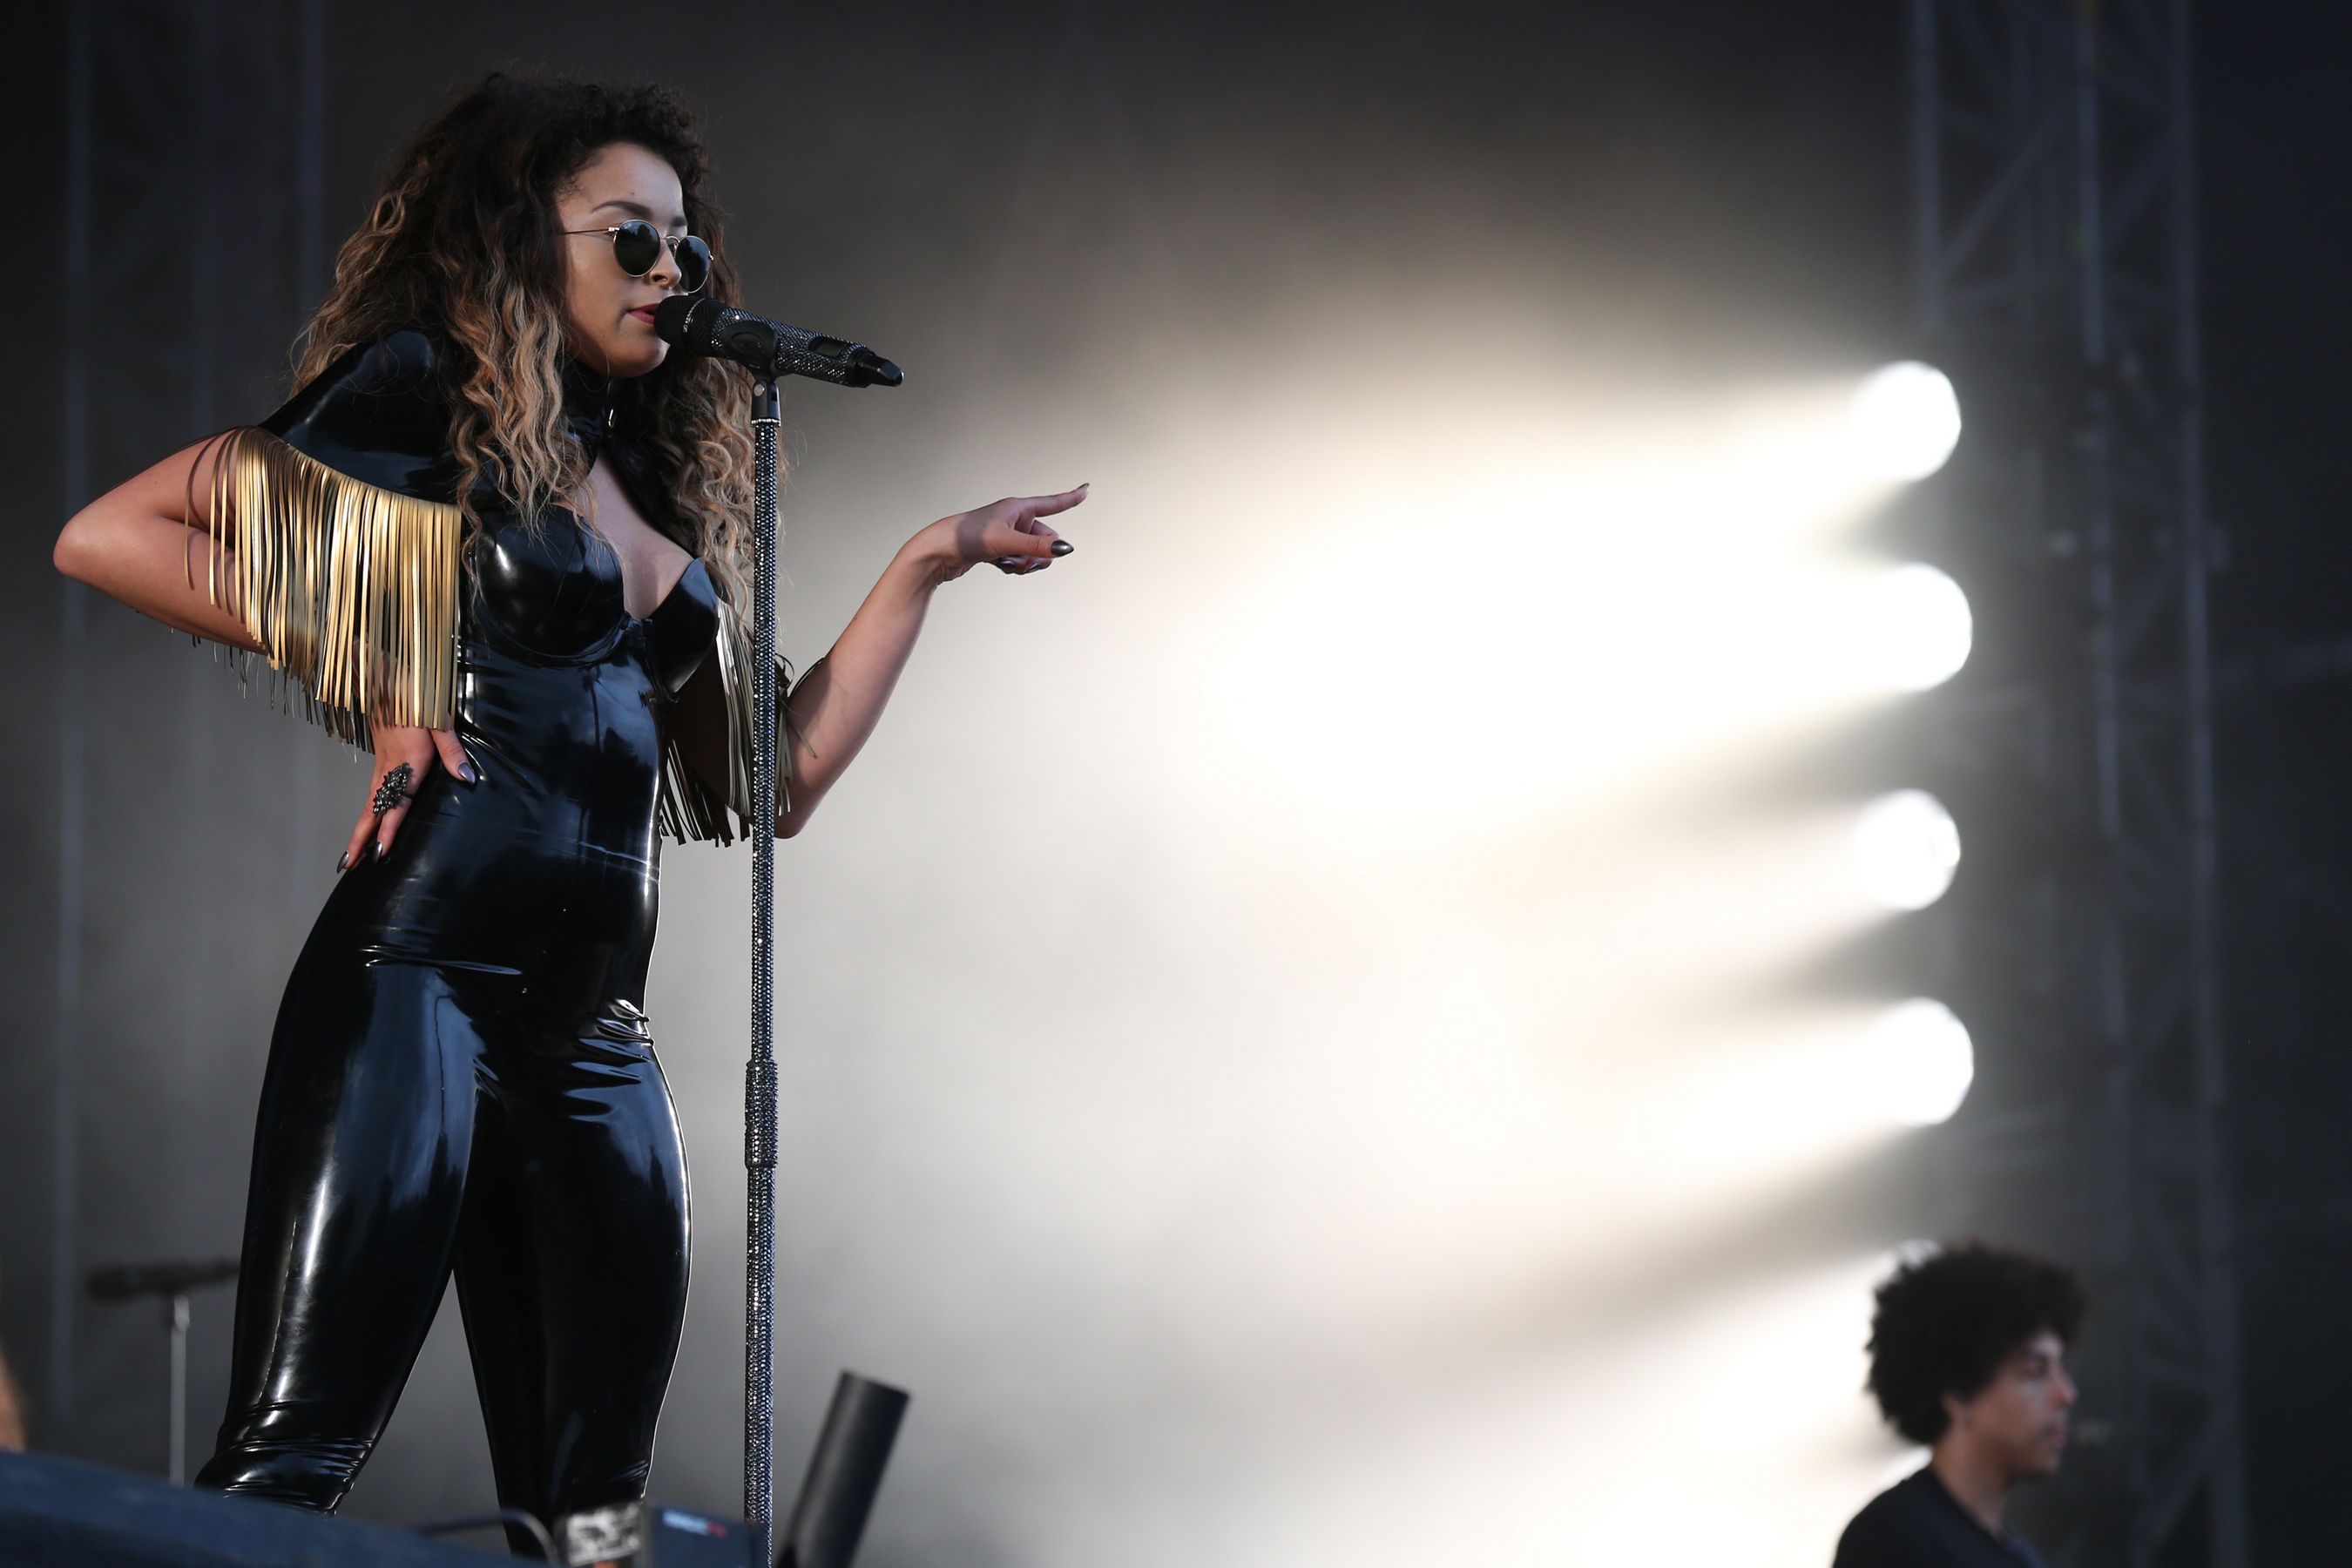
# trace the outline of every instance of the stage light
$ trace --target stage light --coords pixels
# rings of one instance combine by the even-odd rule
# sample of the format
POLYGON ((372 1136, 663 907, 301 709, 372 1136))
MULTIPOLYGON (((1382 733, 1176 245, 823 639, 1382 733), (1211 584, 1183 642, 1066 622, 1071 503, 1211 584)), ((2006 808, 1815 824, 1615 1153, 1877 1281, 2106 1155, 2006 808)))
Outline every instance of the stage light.
MULTIPOLYGON (((1321 1426, 1311 1403, 1270 1407, 1309 1436, 1268 1493, 1197 1477, 1213 1530, 1273 1537, 1265 1568, 1344 1559, 1368 1567, 1462 1553, 1462 1518, 1489 1521, 1498 1564, 1539 1561, 1546 1543, 1799 1568, 1875 1489, 1885 1447, 1858 1394, 1877 1236, 1832 1255, 1723 1248, 1721 1237, 1815 1224, 1809 1197, 1904 1152, 1870 1046, 1882 1002, 1783 984, 1887 918, 1846 870, 1862 799, 1791 801, 1771 784, 1888 699, 1875 616, 1894 561, 1855 554, 1849 532, 1885 495, 1847 458, 1852 375, 1696 397, 1631 398, 1622 386, 1401 391, 1392 383, 1304 426, 1245 394, 1169 402, 1118 488, 1145 499, 1117 583, 1043 605, 1056 640, 1104 650, 1073 672, 1067 709, 986 713, 964 676, 1022 656, 1042 624, 962 619, 939 680, 907 691, 905 789, 1015 790, 1042 765, 1074 784, 1053 845, 965 844, 943 819, 814 869, 855 913, 801 954, 810 1001, 893 1043, 849 1068, 891 1110, 892 1172, 993 1260, 973 1319, 1028 1352, 1074 1331, 1034 1304, 1039 1259, 1077 1258, 1099 1289, 1150 1289, 1227 1373, 1174 1392, 1113 1383, 1176 1425, 1254 1390, 1254 1370, 1302 1357, 1401 1391, 1382 1420, 1321 1426), (900 984, 893 952, 980 963, 958 936, 1013 896, 1032 922, 1076 908, 1118 911, 1076 933, 1083 984, 1023 991, 977 1022, 946 987, 900 984), (1641 1457, 1675 1435, 1643 1424, 1706 1381, 1739 1391, 1696 1466, 1738 1478, 1740 1528, 1644 1509, 1641 1457), (1208 492, 1200 451, 1265 521, 1245 552, 1202 552, 1181 525, 1208 492), (1088 1115, 1051 1115, 1078 1058, 1088 1115), (1532 1426, 1498 1434, 1488 1376, 1532 1426), (1335 1178, 1374 1194, 1345 1215, 1328 1205, 1335 1178), (1071 1043, 1108 1026, 1121 1049, 1071 1057, 1071 1043), (1367 1524, 1367 1485, 1410 1505, 1367 1524), (1183 1269, 1136 1237, 1187 1237, 1183 1269)), ((677 1012, 700 1008, 719 953, 747 963, 718 912, 666 969, 677 1012)), ((737 909, 739 863, 679 856, 679 908, 737 909)), ((1149 1450, 1100 1444, 1072 1493, 1117 1494, 1149 1450)), ((924 459, 956 472, 1010 435, 982 423, 924 459)), ((890 1331, 922 1334, 920 1275, 881 1273, 877 1298, 915 1303, 890 1331)), ((1067 440, 1126 429, 1121 412, 1072 404, 1067 440)), ((1067 1475, 1072 1452, 1041 1422, 1023 1462, 1067 1475)), ((1012 1408, 1050 1410, 1090 1389, 1001 1390, 1012 1408)), ((705 1358, 697 1392, 722 1399, 739 1372, 705 1358)), ((724 1142, 726 1103, 712 1097, 696 1140, 724 1142)), ((899 797, 866 790, 840 809, 888 814, 899 797)))
POLYGON ((1925 691, 1948 679, 1965 665, 1973 646, 1973 616, 1966 595, 1951 577, 1933 566, 1915 563, 1894 569, 1876 585, 1869 611, 1868 654, 1883 684, 1903 690, 1925 691))
POLYGON ((1947 1005, 1928 998, 1915 998, 1888 1008, 1871 1027, 1867 1044, 1874 1097, 1880 1108, 1899 1121, 1922 1126, 1941 1122, 1955 1113, 1965 1099, 1973 1079, 1973 1050, 1968 1029, 1947 1005))
POLYGON ((1849 413, 1849 432, 1856 462, 1873 476, 1894 482, 1916 481, 1932 475, 1948 460, 1958 442, 1963 424, 1953 384, 1942 372, 1917 361, 1906 361, 1885 365, 1864 378, 1854 392, 1849 413))
POLYGON ((1883 795, 1865 806, 1857 819, 1853 841, 1854 868, 1864 889, 1874 900, 1894 910, 1917 910, 1933 904, 1950 888, 1960 858, 1961 847, 1956 822, 1939 801, 1924 790, 1907 789, 1883 795))

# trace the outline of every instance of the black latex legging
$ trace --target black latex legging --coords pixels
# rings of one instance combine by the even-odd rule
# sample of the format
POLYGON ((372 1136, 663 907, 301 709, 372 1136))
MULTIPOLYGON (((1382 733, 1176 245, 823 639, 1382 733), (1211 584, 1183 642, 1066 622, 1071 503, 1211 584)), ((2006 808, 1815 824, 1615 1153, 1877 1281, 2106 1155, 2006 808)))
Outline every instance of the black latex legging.
MULTIPOLYGON (((457 733, 483 774, 470 786, 436 771, 425 780, 387 860, 356 866, 340 881, 298 962, 273 1037, 252 1168, 228 1415, 198 1484, 324 1510, 337 1505, 384 1426, 454 1268, 501 1501, 547 1519, 641 1497, 683 1311, 688 1264, 687 1183, 676 1121, 641 1007, 658 876, 652 810, 662 708, 707 648, 714 615, 708 579, 695 567, 653 617, 632 621, 600 611, 550 655, 559 621, 536 613, 531 649, 478 614, 467 640, 457 733)), ((559 588, 583 580, 578 560, 534 561, 562 541, 499 537, 498 571, 484 574, 512 626, 541 600, 567 610, 602 596, 530 592, 540 574, 559 588)))
POLYGON ((579 1037, 540 1037, 494 994, 505 979, 320 954, 316 937, 288 995, 262 1103, 228 1421, 197 1483, 325 1511, 339 1502, 383 1428, 437 1308, 453 1264, 501 1500, 545 1518, 641 1497, 682 1310, 687 1262, 685 1174, 675 1119, 640 1016, 610 1016, 579 1037))

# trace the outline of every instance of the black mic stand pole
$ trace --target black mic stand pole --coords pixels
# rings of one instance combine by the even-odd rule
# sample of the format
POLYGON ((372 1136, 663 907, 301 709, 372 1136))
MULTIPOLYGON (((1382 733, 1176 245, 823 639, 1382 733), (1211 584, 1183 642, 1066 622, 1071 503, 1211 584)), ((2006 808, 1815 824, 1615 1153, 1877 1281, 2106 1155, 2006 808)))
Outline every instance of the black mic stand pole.
POLYGON ((773 1048, 773 869, 777 790, 775 613, 779 404, 774 375, 755 373, 752 416, 755 451, 753 687, 752 904, 753 908, 751 1044, 745 1087, 745 1163, 747 1170, 747 1237, 744 1470, 744 1506, 759 1568, 772 1563, 772 1435, 774 1234, 774 1184, 778 1134, 777 1068, 773 1048))

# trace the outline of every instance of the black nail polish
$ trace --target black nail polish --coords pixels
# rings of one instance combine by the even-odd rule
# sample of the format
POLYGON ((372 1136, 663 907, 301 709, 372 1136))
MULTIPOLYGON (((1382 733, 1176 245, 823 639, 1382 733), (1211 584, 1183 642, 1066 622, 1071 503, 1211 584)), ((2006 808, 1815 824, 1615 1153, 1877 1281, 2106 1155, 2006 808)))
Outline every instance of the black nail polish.
POLYGON ((339 875, 348 868, 351 859, 350 852, 347 850, 339 856, 335 869, 339 875))
POLYGON ((382 839, 372 841, 369 852, 371 859, 380 862, 383 858, 386 852, 386 847, 382 839))
POLYGON ((1055 557, 1066 556, 1074 551, 1075 547, 1068 540, 1056 539, 1050 547, 1050 553, 1055 557))

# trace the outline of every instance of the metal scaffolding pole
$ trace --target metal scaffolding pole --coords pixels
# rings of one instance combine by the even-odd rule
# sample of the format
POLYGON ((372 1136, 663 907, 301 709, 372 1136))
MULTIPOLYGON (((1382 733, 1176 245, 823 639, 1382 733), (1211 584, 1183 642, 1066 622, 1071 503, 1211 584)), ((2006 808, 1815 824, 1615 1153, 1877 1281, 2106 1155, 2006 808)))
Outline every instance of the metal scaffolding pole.
POLYGON ((1978 457, 1986 530, 2018 529, 2034 536, 2018 552, 2082 631, 2011 672, 2059 718, 2037 783, 2052 791, 2050 816, 2078 823, 2097 851, 2045 867, 2043 896, 2080 934, 2043 1018, 2052 1037, 2013 1045, 2068 1054, 2083 1104, 2105 1113, 1987 1131, 1977 1141, 2010 1166, 2039 1168, 2041 1201, 2091 1211, 2031 1227, 2091 1239, 2101 1292, 2104 1385, 2085 1392, 2110 1453, 2060 1563, 2246 1563, 2227 1082, 2216 921, 2218 858, 2207 592, 2212 546, 2205 509, 2188 0, 1911 0, 1917 323, 1925 343, 1960 365, 1984 397, 2017 399, 2027 417, 1981 421, 2011 449, 1978 457), (2100 1179, 2070 1181, 2090 1142, 2100 1179))

